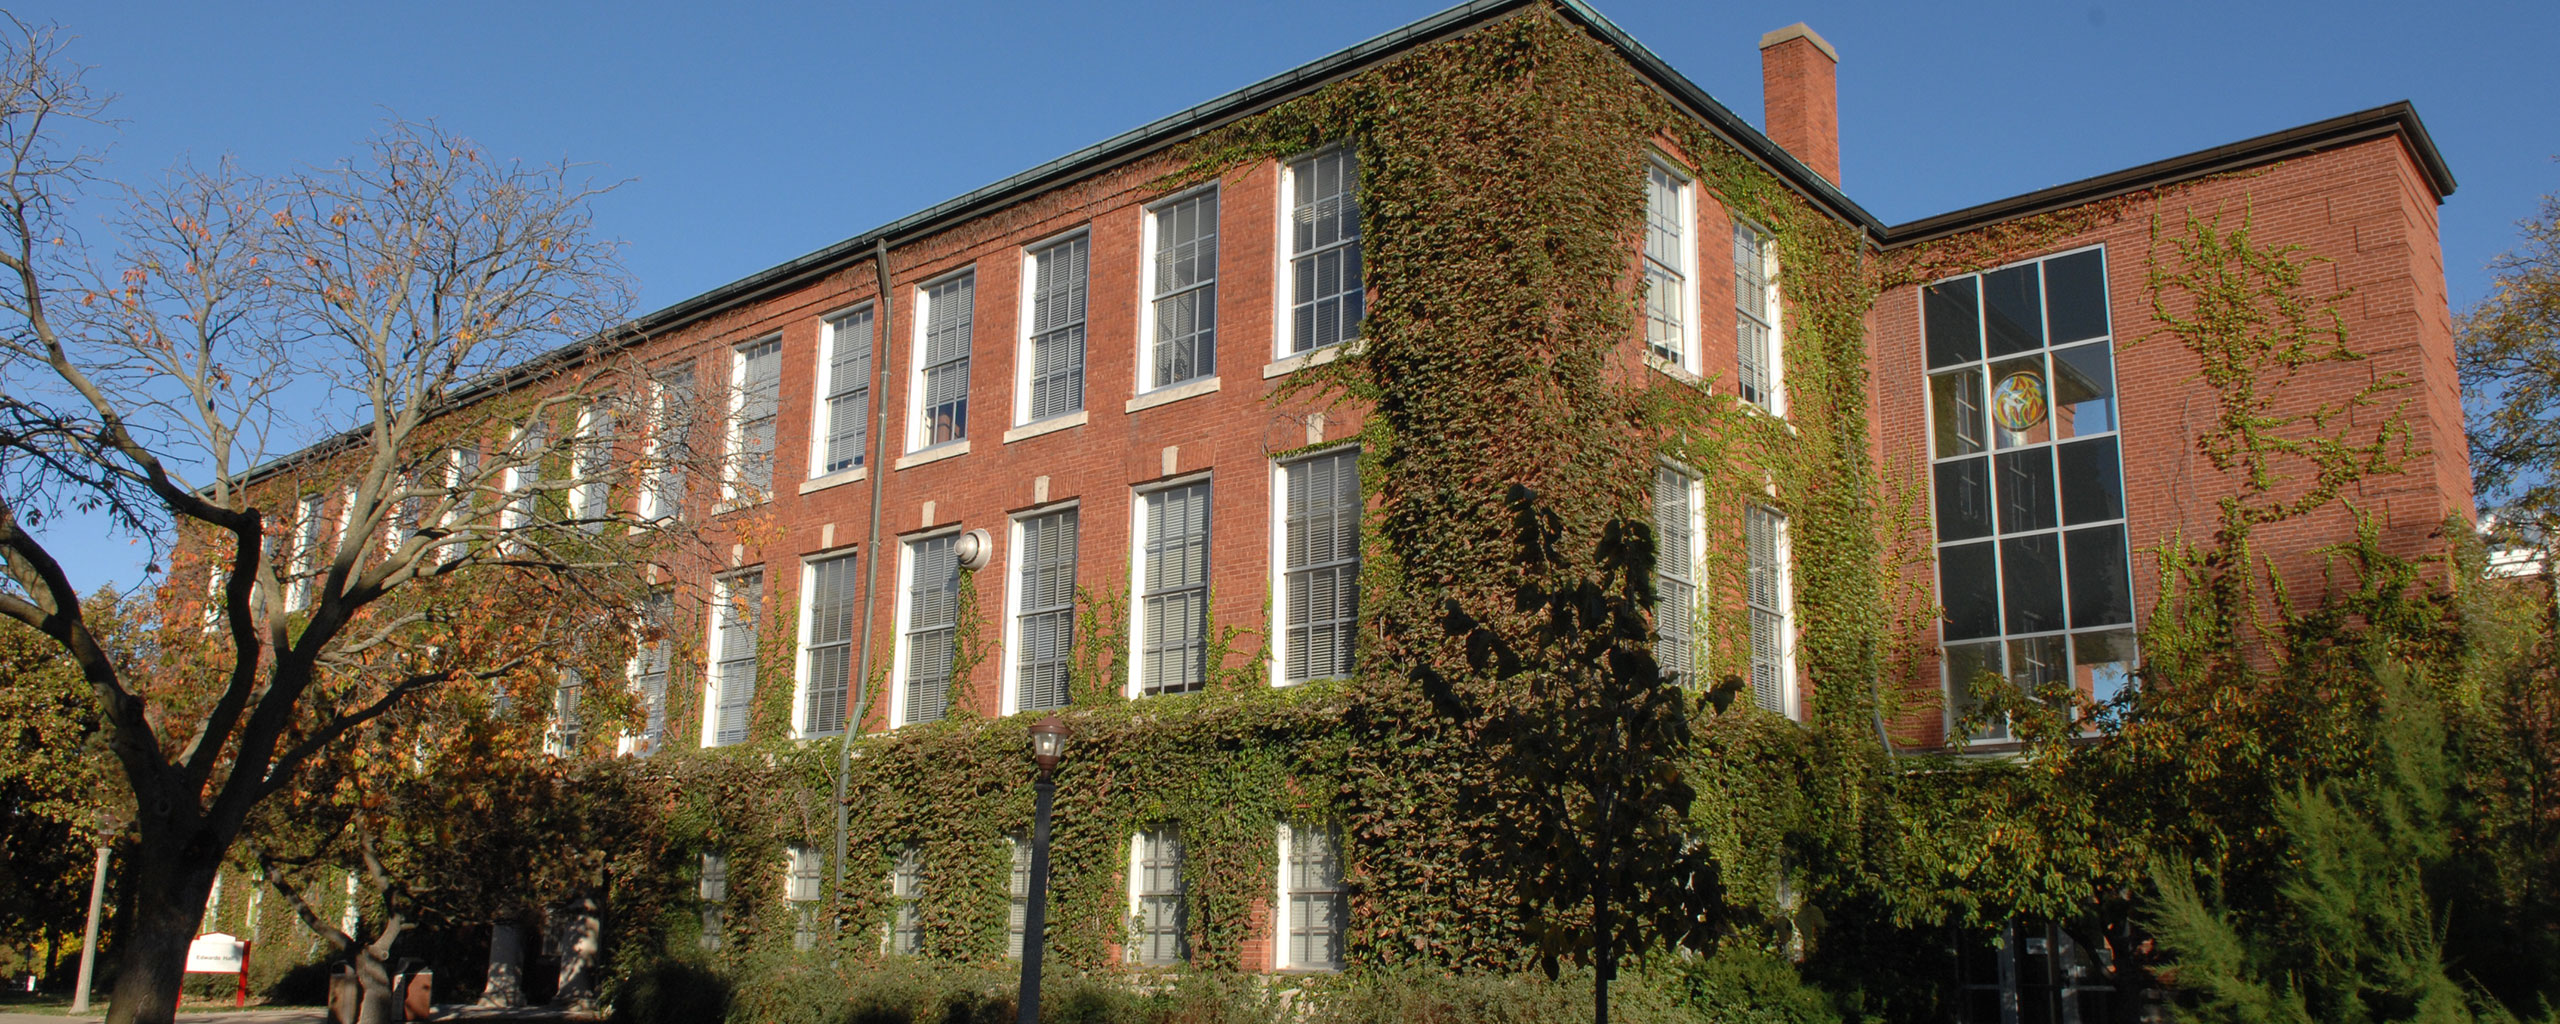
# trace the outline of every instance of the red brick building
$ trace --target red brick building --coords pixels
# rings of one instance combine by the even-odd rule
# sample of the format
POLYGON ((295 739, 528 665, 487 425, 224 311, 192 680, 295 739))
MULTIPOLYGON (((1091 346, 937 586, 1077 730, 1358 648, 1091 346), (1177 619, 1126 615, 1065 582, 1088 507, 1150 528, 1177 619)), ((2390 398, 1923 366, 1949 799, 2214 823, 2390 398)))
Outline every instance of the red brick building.
MULTIPOLYGON (((1320 145, 1169 190, 1188 140, 1528 11, 1547 12, 1598 43, 1690 128, 1784 187, 1789 201, 1849 233, 1882 286, 1865 318, 1872 459, 1885 485, 1926 497, 1910 543, 1931 557, 1907 582, 1942 614, 1909 622, 1944 659, 1924 659, 1918 706, 1890 730, 1903 748, 1939 747, 1954 713, 1926 691, 1979 669, 2032 685, 2067 676, 2098 696, 2128 684, 2159 576, 2147 552, 2168 536, 2206 534, 2232 481, 2197 450, 2210 421, 2197 358, 2153 314, 2154 229, 2213 214, 2319 256, 2308 289, 2332 295, 2360 361, 2316 364, 2291 378, 2281 402, 2337 401, 2386 374, 2402 374, 2411 468, 2355 489, 2395 552, 2427 550, 2447 517, 2473 514, 2435 211, 2454 183, 2407 105, 2376 109, 1903 225, 1883 225, 1841 191, 1834 48, 1801 25, 1762 38, 1767 131, 1737 117, 1589 9, 1571 0, 1479 0, 646 316, 625 356, 650 368, 650 443, 692 395, 707 403, 724 477, 677 491, 647 479, 634 491, 639 516, 689 508, 726 563, 701 574, 715 600, 672 605, 676 632, 701 637, 699 664, 670 668, 664 645, 632 671, 657 711, 626 751, 785 738, 750 735, 750 702, 788 686, 791 740, 839 736, 864 678, 882 679, 857 717, 872 732, 944 718, 955 699, 988 719, 1063 705, 1079 589, 1125 604, 1130 641, 1116 689, 1137 700, 1201 687, 1220 627, 1260 632, 1269 642, 1234 656, 1277 686, 1347 674, 1359 635, 1360 404, 1283 391, 1292 375, 1358 350, 1363 307, 1360 152, 1320 145), (756 665, 757 622, 794 623, 790 679, 756 665), (698 687, 698 716, 666 720, 667 686, 698 687), (951 680, 955 650, 972 634, 993 653, 951 680)), ((1623 374, 1784 418, 1797 305, 1781 244, 1709 186, 1706 160, 1666 132, 1643 157, 1646 223, 1630 236, 1623 374)), ((1730 667, 1770 713, 1809 715, 1783 495, 1730 508, 1668 462, 1652 493, 1665 540, 1662 593, 1698 614, 1658 620, 1663 661, 1675 671, 1730 667), (1739 544, 1731 580, 1708 578, 1706 550, 1739 544)), ((1283 829, 1277 882, 1261 896, 1238 961, 1278 969, 1339 967, 1347 909, 1336 842, 1283 829)), ((1129 849, 1130 959, 1184 958, 1180 841, 1147 831, 1129 849)), ((2293 574, 2350 527, 2341 513, 2289 521, 2261 536, 2259 551, 2293 574)), ((903 915, 888 930, 892 950, 919 940, 903 915)), ((900 859, 891 888, 909 894, 918 868, 900 859)))

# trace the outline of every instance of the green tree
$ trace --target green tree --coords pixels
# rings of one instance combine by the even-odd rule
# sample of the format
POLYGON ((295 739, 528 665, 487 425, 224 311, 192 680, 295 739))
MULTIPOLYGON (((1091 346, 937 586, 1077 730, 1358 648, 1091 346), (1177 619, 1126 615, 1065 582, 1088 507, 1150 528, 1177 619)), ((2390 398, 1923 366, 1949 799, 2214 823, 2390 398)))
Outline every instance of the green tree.
POLYGON ((2520 222, 2521 244, 2491 263, 2496 274, 2491 293, 2461 318, 2457 342, 2459 371, 2469 411, 2467 429, 2475 484, 2487 504, 2495 505, 2509 522, 2535 532, 2547 542, 2560 517, 2560 194, 2546 195, 2536 216, 2520 222))

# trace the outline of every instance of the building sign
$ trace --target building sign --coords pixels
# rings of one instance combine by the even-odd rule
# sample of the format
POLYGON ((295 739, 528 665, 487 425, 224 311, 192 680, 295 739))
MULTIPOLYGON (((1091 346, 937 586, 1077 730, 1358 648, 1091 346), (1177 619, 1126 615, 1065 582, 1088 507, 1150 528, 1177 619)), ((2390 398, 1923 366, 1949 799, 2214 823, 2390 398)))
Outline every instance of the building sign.
POLYGON ((189 947, 184 970, 190 973, 238 974, 242 972, 247 948, 245 943, 233 936, 220 933, 212 933, 195 938, 189 947))

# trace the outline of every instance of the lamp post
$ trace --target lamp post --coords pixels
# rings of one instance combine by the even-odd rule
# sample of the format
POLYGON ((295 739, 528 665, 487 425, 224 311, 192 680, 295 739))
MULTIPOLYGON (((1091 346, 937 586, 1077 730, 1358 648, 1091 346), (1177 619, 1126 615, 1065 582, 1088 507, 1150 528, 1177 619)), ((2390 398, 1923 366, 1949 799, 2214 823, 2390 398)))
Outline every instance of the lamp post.
POLYGON ((1052 714, 1029 727, 1033 756, 1039 770, 1035 783, 1035 816, 1023 936, 1022 971, 1018 999, 1018 1024, 1038 1024, 1039 996, 1045 938, 1045 909, 1051 817, 1055 789, 1053 776, 1063 754, 1068 736, 1067 726, 1052 714))

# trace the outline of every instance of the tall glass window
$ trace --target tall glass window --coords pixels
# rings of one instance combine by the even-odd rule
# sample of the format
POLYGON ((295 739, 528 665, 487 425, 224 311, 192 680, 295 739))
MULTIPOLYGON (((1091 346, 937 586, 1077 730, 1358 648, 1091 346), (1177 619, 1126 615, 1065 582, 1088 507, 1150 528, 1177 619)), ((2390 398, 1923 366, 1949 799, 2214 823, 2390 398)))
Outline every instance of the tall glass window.
POLYGON ((816 403, 818 451, 812 462, 812 477, 849 470, 863 465, 868 439, 869 402, 872 374, 873 310, 869 305, 828 319, 825 324, 820 381, 823 397, 816 403))
POLYGON ((1340 970, 1343 965, 1343 935, 1348 909, 1338 833, 1325 822, 1295 821, 1284 824, 1288 849, 1285 863, 1287 931, 1284 967, 1299 969, 1340 970))
POLYGON ((1737 316, 1737 359, 1739 398, 1774 413, 1781 411, 1780 355, 1776 343, 1779 312, 1775 267, 1775 245, 1768 235, 1748 225, 1736 223, 1734 233, 1734 261, 1737 316))
POLYGON ((1656 469, 1652 502, 1653 527, 1656 540, 1655 585, 1656 659, 1664 676, 1683 685, 1693 685, 1697 669, 1699 525, 1696 477, 1664 465, 1656 469))
MULTIPOLYGON (((2111 699, 2129 684, 2135 663, 2133 607, 2104 250, 2091 248, 1935 283, 1922 291, 1930 416, 1935 533, 1945 678, 1952 716, 1969 710, 1977 682, 1987 675, 2032 692, 2063 684, 2097 700, 2111 699)), ((2007 723, 1987 723, 1976 738, 2008 739, 2007 723)))
POLYGON ((1756 707, 1793 717, 1791 704, 1793 628, 1785 515, 1773 509, 1755 505, 1746 510, 1744 534, 1748 561, 1747 600, 1750 618, 1752 698, 1756 707))
POLYGON ((1140 637, 1140 694, 1191 692, 1204 685, 1208 611, 1207 565, 1210 487, 1204 482, 1147 493, 1142 499, 1140 587, 1138 605, 1140 637))
POLYGON ((803 602, 806 610, 805 683, 801 699, 801 736, 837 735, 845 728, 850 690, 858 590, 855 555, 848 554, 809 562, 803 602))
POLYGON ((715 589, 715 632, 713 643, 715 699, 713 703, 711 747, 744 742, 747 738, 758 668, 757 653, 762 582, 761 571, 751 571, 720 580, 715 589))
POLYGON ((1290 163, 1288 173, 1290 319, 1280 355, 1289 355, 1357 339, 1365 302, 1360 253, 1360 212, 1357 201, 1359 166, 1354 152, 1338 147, 1290 163))
POLYGON ((1071 508, 1021 519, 1016 557, 1016 659, 1017 707, 1025 711, 1064 707, 1068 702, 1068 680, 1073 640, 1075 583, 1079 523, 1077 510, 1071 508))
POLYGON ((1693 305, 1695 253, 1688 227, 1692 222, 1691 184, 1685 176, 1656 160, 1647 162, 1644 250, 1645 319, 1648 348, 1655 357, 1688 371, 1696 371, 1693 305))
POLYGON ((910 430, 909 451, 918 450, 966 438, 967 432, 970 363, 973 340, 974 274, 963 274, 923 289, 920 316, 919 356, 914 381, 915 418, 910 430))
POLYGON ((671 590, 660 588, 651 591, 643 601, 641 617, 642 636, 631 667, 631 674, 645 712, 643 729, 630 743, 631 752, 642 757, 653 755, 665 729, 666 704, 673 646, 671 632, 674 626, 674 604, 671 590))
POLYGON ((1138 834, 1134 852, 1134 887, 1135 905, 1132 959, 1141 964, 1174 964, 1187 960, 1188 952, 1185 937, 1186 893, 1182 875, 1183 847, 1178 827, 1171 825, 1138 834))
POLYGON ((1283 543, 1280 599, 1283 622, 1282 677, 1284 683, 1347 676, 1352 669, 1357 620, 1361 500, 1357 450, 1342 450, 1296 461, 1283 466, 1283 543))
POLYGON ((1025 424, 1081 411, 1084 406, 1084 388, 1089 240, 1081 235, 1037 250, 1029 255, 1029 310, 1025 358, 1029 372, 1024 388, 1026 404, 1020 415, 1025 424))
POLYGON ((775 429, 780 397, 780 338, 776 336, 736 347, 732 405, 730 501, 757 502, 768 498, 772 488, 775 429))
POLYGON ((1148 371, 1142 379, 1142 390, 1153 390, 1215 374, 1215 351, 1218 195, 1213 189, 1160 206, 1150 212, 1152 247, 1149 262, 1152 333, 1146 353, 1148 371))
POLYGON ((944 718, 949 706, 956 638, 959 566, 954 552, 959 535, 951 534, 908 543, 907 548, 906 630, 901 638, 904 647, 904 680, 903 723, 933 722, 944 718))
POLYGON ((890 886, 894 909, 887 951, 893 955, 912 956, 921 953, 920 903, 922 896, 921 847, 911 843, 900 847, 890 875, 890 886))

